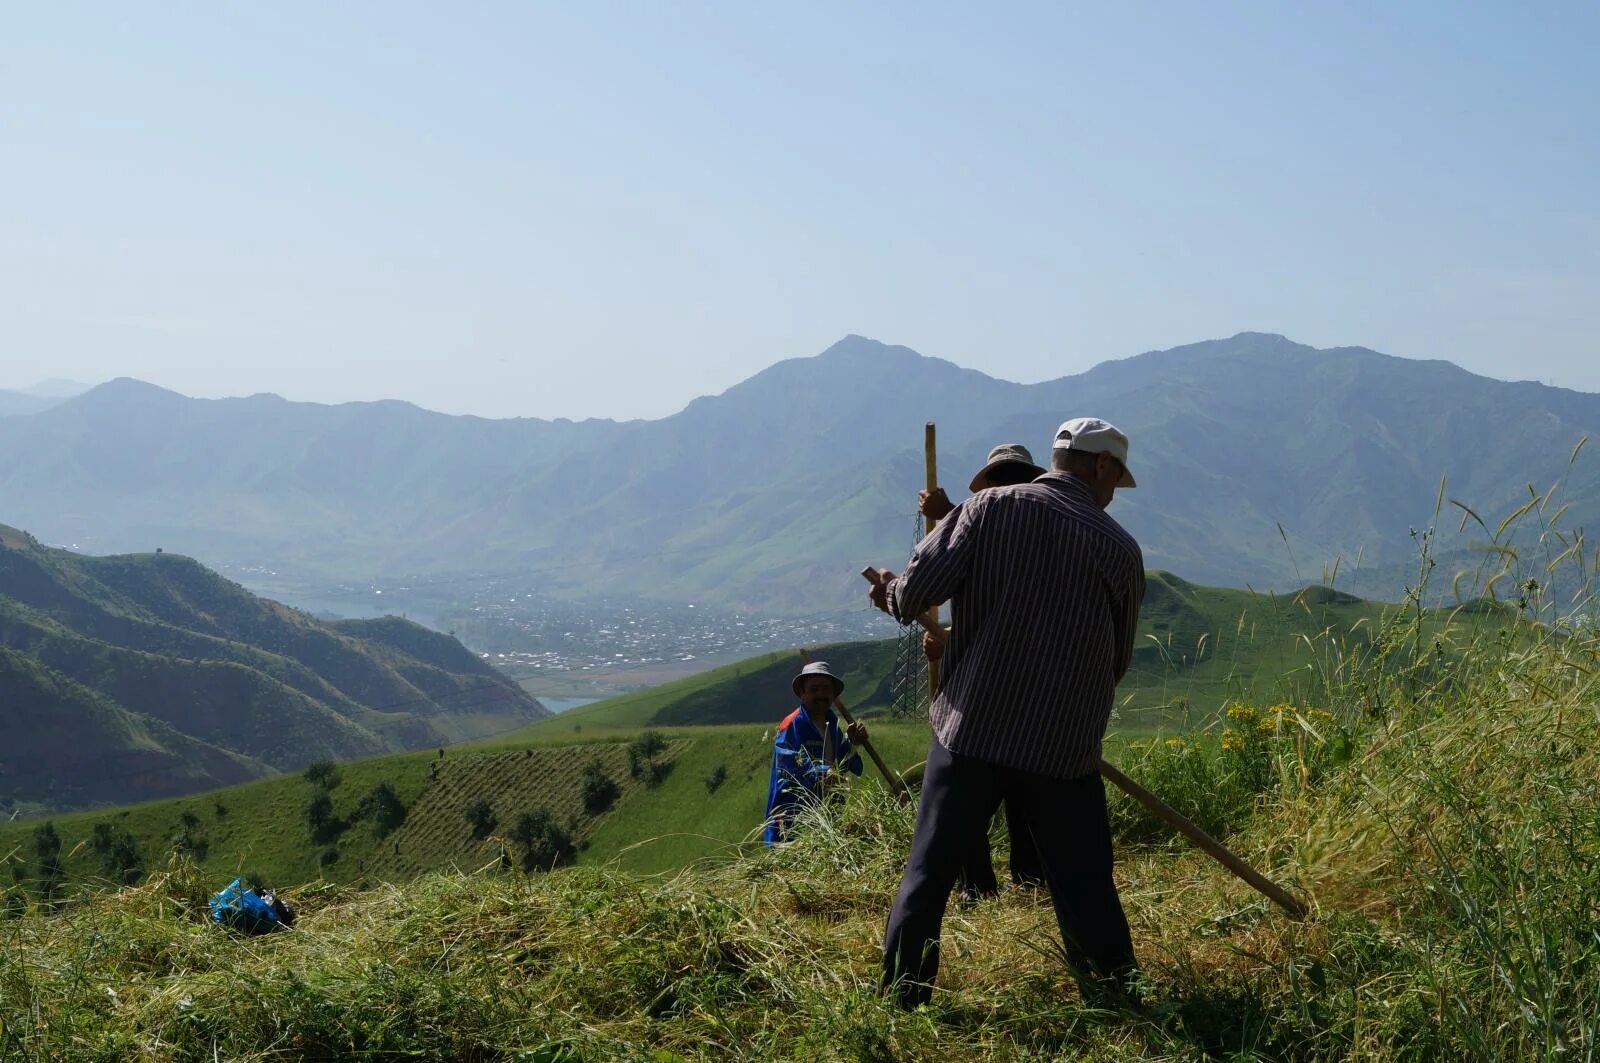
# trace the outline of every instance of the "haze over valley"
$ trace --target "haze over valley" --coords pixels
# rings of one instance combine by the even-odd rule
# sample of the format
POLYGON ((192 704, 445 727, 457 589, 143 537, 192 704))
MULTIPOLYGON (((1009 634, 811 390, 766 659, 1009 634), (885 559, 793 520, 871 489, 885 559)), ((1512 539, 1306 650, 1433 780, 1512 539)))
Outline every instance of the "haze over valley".
MULTIPOLYGON (((253 586, 339 614, 411 613, 440 629, 467 632, 483 650, 540 653, 565 614, 585 617, 577 627, 616 631, 627 609, 656 610, 661 631, 681 627, 671 611, 690 605, 728 619, 716 633, 664 637, 651 656, 706 654, 761 644, 737 639, 737 625, 788 617, 796 642, 871 631, 856 571, 862 563, 898 564, 914 540, 922 421, 938 422, 941 478, 955 497, 993 442, 1022 441, 1045 461, 1050 434, 1062 418, 1093 408, 1128 429, 1142 488, 1118 498, 1116 515, 1141 541, 1149 564, 1207 584, 1283 590, 1319 580, 1338 563, 1340 585, 1370 596, 1398 597, 1411 575, 1411 529, 1432 525, 1439 489, 1485 516, 1520 506, 1528 484, 1561 484, 1569 521, 1580 523, 1600 505, 1600 479, 1591 460, 1567 464, 1578 441, 1600 428, 1600 396, 1475 376, 1445 362, 1399 359, 1361 348, 1316 350, 1275 335, 1244 334, 1102 364, 1081 375, 1024 386, 871 340, 850 336, 816 356, 783 360, 741 384, 659 421, 497 421, 442 415, 392 401, 323 406, 265 397, 199 401, 130 380, 113 381, 38 413, 0 417, 0 445, 15 458, 0 471, 8 518, 47 540, 92 553, 162 549, 190 555, 253 586), (1519 430, 1489 443, 1484 427, 1515 413, 1519 430)), ((1460 566, 1470 564, 1471 535, 1453 541, 1446 521, 1434 549, 1460 566)), ((573 653, 594 659, 605 647, 582 644, 573 653)))

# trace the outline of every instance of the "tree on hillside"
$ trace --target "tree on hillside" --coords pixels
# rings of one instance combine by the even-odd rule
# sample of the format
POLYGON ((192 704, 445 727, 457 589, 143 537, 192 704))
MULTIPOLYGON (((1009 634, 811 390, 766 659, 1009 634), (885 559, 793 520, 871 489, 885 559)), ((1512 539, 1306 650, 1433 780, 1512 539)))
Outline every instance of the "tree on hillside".
POLYGON ((41 861, 59 854, 61 846, 61 841, 52 821, 48 821, 34 830, 32 837, 35 854, 41 861))
POLYGON ((521 851, 521 861, 523 872, 546 871, 572 862, 577 852, 569 833, 560 826, 548 810, 541 808, 522 814, 510 834, 510 838, 521 851))
POLYGON ((659 732, 651 730, 644 733, 629 743, 627 750, 629 773, 633 778, 642 780, 648 785, 655 785, 666 773, 666 769, 653 758, 666 749, 666 739, 659 732))
POLYGON ((609 810, 614 805, 619 793, 619 789, 615 781, 608 775, 597 761, 593 761, 585 768, 580 785, 580 797, 584 808, 590 815, 597 815, 609 810))
POLYGON ((358 801, 353 818, 369 820, 372 824, 375 836, 381 840, 403 823, 407 815, 407 809, 390 783, 386 781, 378 784, 358 801))
POLYGON ((137 881, 144 871, 143 861, 138 851, 135 837, 126 830, 119 831, 108 822, 95 823, 91 837, 91 847, 98 857, 101 871, 105 878, 118 885, 130 885, 137 881))
POLYGON ((327 842, 337 837, 343 830, 345 825, 335 817, 331 797, 326 790, 320 790, 310 801, 306 809, 306 818, 313 840, 320 842, 327 842))
POLYGON ((723 784, 727 776, 726 765, 720 764, 707 775, 704 781, 708 793, 714 793, 723 784))
POLYGON ((47 822, 33 831, 33 842, 39 870, 38 881, 39 891, 48 899, 53 899, 59 892, 66 875, 60 856, 61 840, 52 823, 47 822))
POLYGON ((209 850, 209 840, 202 832, 182 825, 172 836, 171 845, 173 853, 191 857, 197 861, 204 861, 209 850))
POLYGON ((632 741, 629 746, 629 752, 636 755, 641 760, 648 759, 665 750, 667 744, 664 736, 658 731, 650 730, 644 732, 632 741))
POLYGON ((480 840, 486 838, 495 827, 498 821, 489 802, 485 798, 479 797, 465 810, 465 818, 472 827, 473 837, 480 840))
POLYGON ((325 791, 330 791, 338 786, 340 780, 340 776, 334 763, 330 761, 318 761, 310 764, 303 770, 303 779, 325 791))

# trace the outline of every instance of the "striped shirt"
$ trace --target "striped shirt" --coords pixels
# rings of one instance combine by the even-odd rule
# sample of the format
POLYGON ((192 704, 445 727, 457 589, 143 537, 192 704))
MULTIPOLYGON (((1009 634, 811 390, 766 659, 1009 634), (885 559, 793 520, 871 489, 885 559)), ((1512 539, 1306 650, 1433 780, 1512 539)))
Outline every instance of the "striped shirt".
POLYGON ((1116 687, 1129 666, 1145 584, 1142 554, 1135 540, 1096 504, 1088 484, 1064 473, 1051 472, 1028 484, 985 490, 967 499, 918 544, 904 573, 889 584, 887 598, 891 614, 905 624, 935 604, 951 601, 952 629, 941 663, 942 686, 929 711, 935 734, 946 749, 1016 769, 1065 779, 1096 773, 1116 687))

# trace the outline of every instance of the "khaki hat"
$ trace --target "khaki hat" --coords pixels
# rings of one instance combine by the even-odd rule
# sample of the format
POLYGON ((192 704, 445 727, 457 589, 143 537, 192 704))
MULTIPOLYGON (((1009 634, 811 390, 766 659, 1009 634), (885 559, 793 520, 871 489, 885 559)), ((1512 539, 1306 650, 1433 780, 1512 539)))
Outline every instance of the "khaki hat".
POLYGON ((827 663, 823 661, 814 661, 805 665, 792 681, 791 688, 796 697, 800 697, 800 688, 803 681, 809 677, 818 675, 825 676, 834 682, 834 695, 837 699, 844 689, 844 682, 832 672, 827 663))
POLYGON ((980 484, 990 471, 1003 464, 1020 464, 1033 469, 1035 477, 1042 474, 1046 471, 1035 463, 1026 447, 1018 443, 1006 443, 995 446, 989 453, 985 464, 973 478, 969 485, 969 490, 975 493, 980 490, 980 484))
POLYGON ((1128 437, 1109 422, 1098 418, 1084 417, 1069 420, 1061 424, 1056 434, 1053 446, 1054 450, 1069 450, 1090 453, 1108 453, 1122 464, 1123 474, 1116 487, 1132 488, 1137 486, 1127 462, 1128 446, 1128 437))

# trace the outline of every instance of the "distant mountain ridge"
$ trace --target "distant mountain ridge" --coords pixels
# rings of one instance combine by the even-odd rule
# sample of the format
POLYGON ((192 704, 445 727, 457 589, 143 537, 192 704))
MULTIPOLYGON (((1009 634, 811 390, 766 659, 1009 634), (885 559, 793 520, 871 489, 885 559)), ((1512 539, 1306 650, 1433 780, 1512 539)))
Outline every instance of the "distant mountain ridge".
POLYGON ((59 404, 60 402, 90 390, 92 386, 68 380, 52 378, 26 388, 0 389, 0 417, 35 413, 59 404))
MULTIPOLYGON (((115 381, 27 419, 0 418, 0 443, 14 459, 0 469, 0 499, 42 536, 98 552, 168 546, 215 562, 248 560, 346 578, 523 571, 546 592, 631 594, 794 613, 858 607, 861 563, 900 563, 911 545, 923 421, 939 424, 941 478, 955 494, 995 441, 1023 441, 1043 460, 1056 424, 1086 411, 1110 418, 1129 432, 1140 489, 1119 494, 1113 512, 1143 544, 1148 563, 1208 584, 1290 588, 1318 578, 1326 558, 1363 556, 1368 568, 1397 572, 1413 548, 1407 530, 1430 522, 1441 475, 1449 474, 1450 493, 1485 514, 1501 513, 1564 476, 1577 440, 1600 429, 1600 396, 1478 377, 1447 362, 1402 360, 1363 348, 1315 349, 1267 333, 1244 334, 1103 363, 1081 374, 1026 386, 854 335, 814 357, 783 360, 718 395, 701 398, 655 422, 495 420, 437 414, 395 401, 322 406, 273 397, 198 401, 132 381, 115 381)), ((1563 491, 1572 524, 1600 512, 1600 481, 1592 459, 1575 465, 1563 491)))
POLYGON ((0 747, 0 801, 45 803, 57 807, 181 794, 302 767, 307 762, 421 748, 493 734, 548 715, 541 705, 452 639, 395 617, 328 624, 251 594, 188 558, 169 554, 87 557, 45 547, 23 531, 0 526, 0 701, 6 710, 5 741, 0 747))

